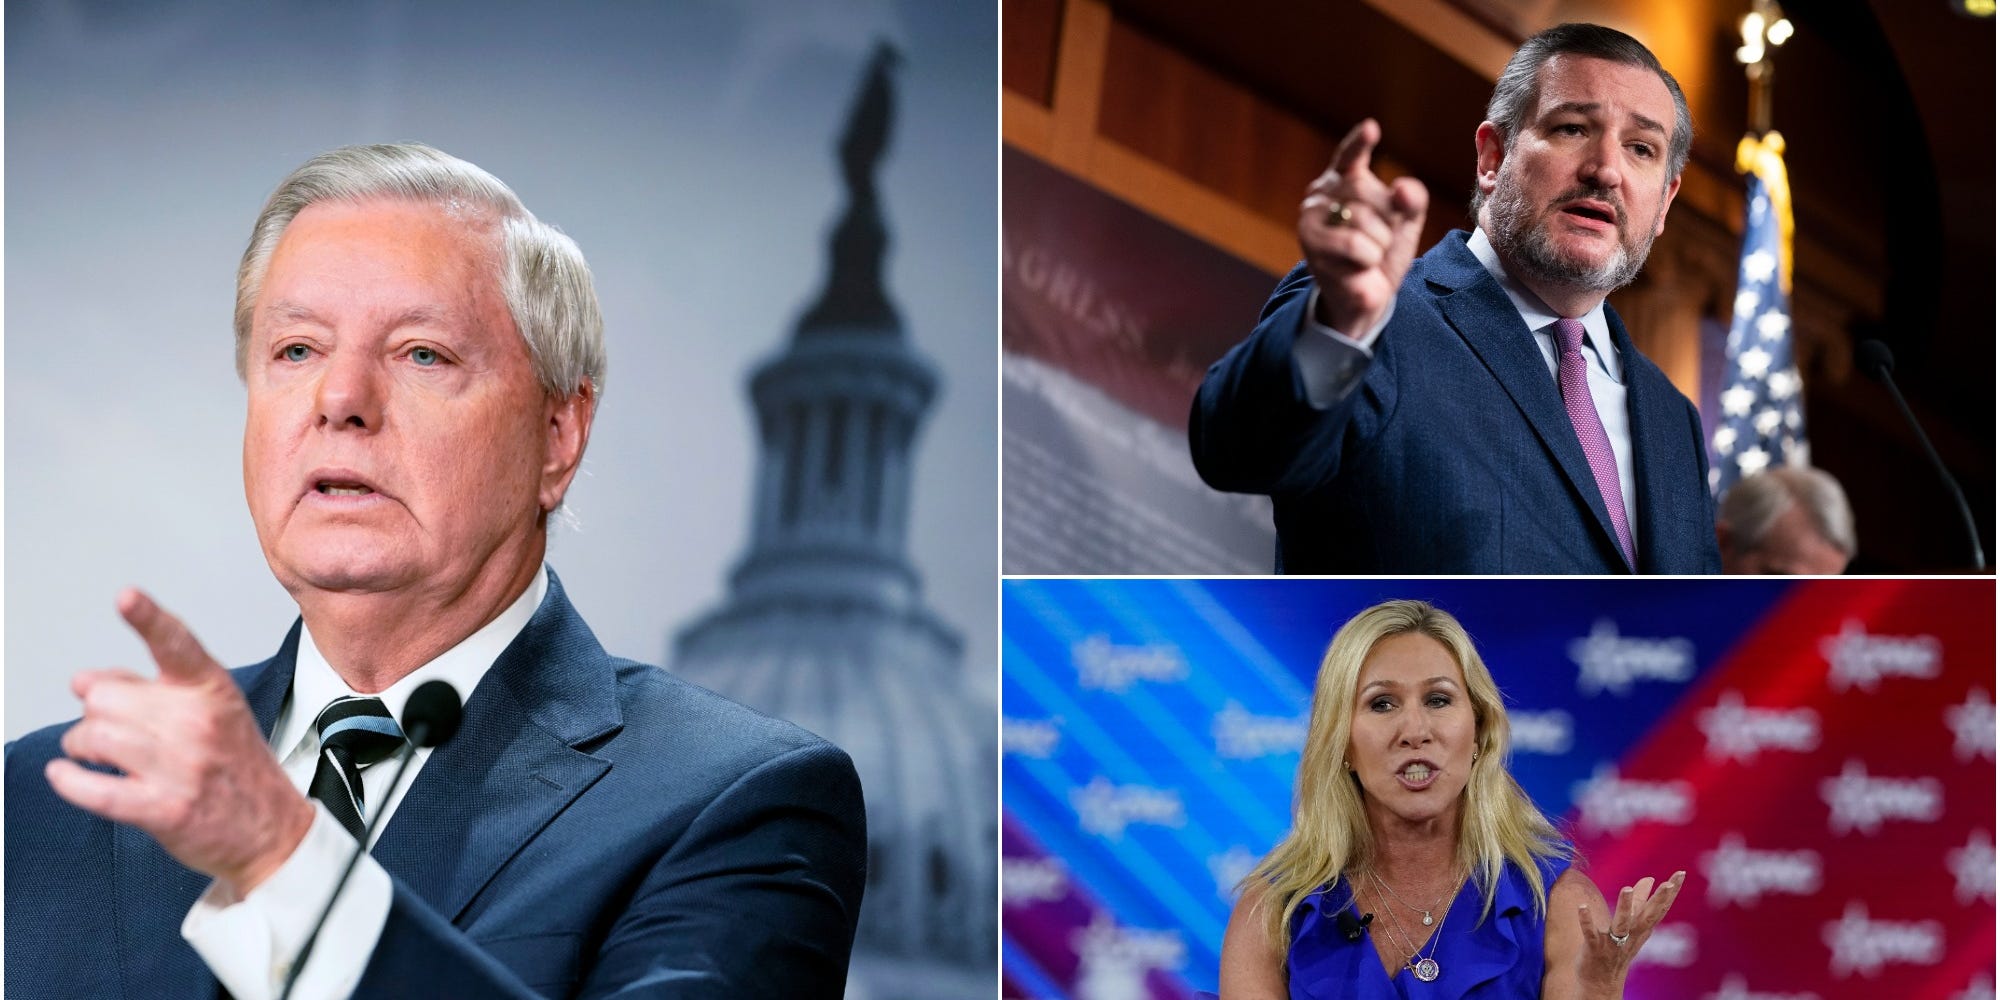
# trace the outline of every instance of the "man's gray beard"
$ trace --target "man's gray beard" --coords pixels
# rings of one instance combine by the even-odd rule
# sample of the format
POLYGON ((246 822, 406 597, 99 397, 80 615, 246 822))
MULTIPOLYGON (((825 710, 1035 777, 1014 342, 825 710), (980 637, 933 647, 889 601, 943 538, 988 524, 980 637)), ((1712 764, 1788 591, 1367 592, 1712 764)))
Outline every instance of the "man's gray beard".
MULTIPOLYGON (((1493 229, 1487 235, 1497 254, 1511 266, 1539 282, 1605 294, 1631 283, 1642 269, 1654 237, 1648 234, 1635 253, 1626 246, 1621 230, 1614 254, 1604 264, 1593 267, 1565 258, 1557 251, 1546 229, 1538 225, 1535 210, 1521 193, 1517 185, 1503 182, 1490 198, 1493 229)), ((1648 233, 1658 228, 1656 220, 1648 233)))

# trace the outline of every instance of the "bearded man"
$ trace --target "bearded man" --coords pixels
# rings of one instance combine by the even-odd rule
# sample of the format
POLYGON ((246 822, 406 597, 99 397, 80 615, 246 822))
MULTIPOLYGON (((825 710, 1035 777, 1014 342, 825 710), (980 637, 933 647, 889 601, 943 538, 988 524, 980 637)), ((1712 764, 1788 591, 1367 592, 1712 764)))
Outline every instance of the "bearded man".
POLYGON ((1712 573, 1720 569, 1698 412, 1634 346, 1604 297, 1636 276, 1678 190, 1693 136, 1687 103, 1676 81, 1641 43, 1615 29, 1566 23, 1528 39, 1509 60, 1476 133, 1475 232, 1454 231, 1420 258, 1415 255, 1429 196, 1414 177, 1384 183, 1369 167, 1381 128, 1366 119, 1349 132, 1301 205, 1298 227, 1305 260, 1280 282, 1253 333, 1210 369, 1194 403, 1188 434, 1196 468, 1212 487, 1273 497, 1280 572, 1340 574, 1712 573))

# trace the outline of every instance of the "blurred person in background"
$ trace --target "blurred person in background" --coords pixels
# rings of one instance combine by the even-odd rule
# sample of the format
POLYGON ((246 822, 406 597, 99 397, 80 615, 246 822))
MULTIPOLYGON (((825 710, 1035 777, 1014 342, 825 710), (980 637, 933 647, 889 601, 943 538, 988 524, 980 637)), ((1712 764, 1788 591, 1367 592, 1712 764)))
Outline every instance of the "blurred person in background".
POLYGON ((1853 513, 1843 488, 1833 476, 1812 466, 1781 466, 1741 479, 1726 492, 1718 508, 1716 531, 1724 573, 1775 575, 1835 575, 1842 574, 1857 552, 1853 513))

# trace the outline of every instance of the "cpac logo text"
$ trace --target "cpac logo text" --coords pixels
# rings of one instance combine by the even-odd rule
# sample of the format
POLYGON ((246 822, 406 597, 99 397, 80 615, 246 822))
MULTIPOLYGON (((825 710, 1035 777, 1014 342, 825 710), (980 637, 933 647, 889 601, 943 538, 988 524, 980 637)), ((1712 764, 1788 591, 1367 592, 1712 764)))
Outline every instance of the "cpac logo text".
POLYGON ((1178 932, 1118 927, 1106 915, 1099 913, 1089 926, 1076 932, 1072 940, 1079 958, 1077 996, 1091 1000, 1143 1000, 1151 996, 1144 980, 1153 969, 1177 971, 1186 963, 1186 945, 1178 932))
POLYGON ((1218 755, 1226 759, 1244 759, 1284 753, 1298 753, 1305 743, 1307 722, 1304 716, 1267 716, 1252 714, 1232 700, 1213 718, 1212 731, 1218 755))
POLYGON ((1081 688, 1124 692, 1135 682, 1141 680, 1169 683, 1183 681, 1188 675, 1188 665, 1178 649, 1168 645, 1126 646, 1115 645, 1104 635, 1094 635, 1072 646, 1072 653, 1081 688))
POLYGON ((1060 718, 1038 719, 1002 717, 1002 746, 1006 753, 1022 757, 1045 759, 1053 755, 1061 741, 1060 718))
POLYGON ((1820 648, 1829 665, 1829 681, 1835 692, 1853 688, 1873 692, 1882 679, 1891 677, 1934 678, 1940 674, 1942 662, 1941 642, 1933 636, 1903 636, 1869 635, 1860 621, 1846 621, 1839 634, 1822 639, 1820 648))
POLYGON ((1633 956, 1634 964, 1647 964, 1678 968, 1685 968, 1693 965, 1697 957, 1697 938, 1695 926, 1683 923, 1672 924, 1663 923, 1657 926, 1638 954, 1633 956))
POLYGON ((1567 753, 1572 748, 1574 725, 1572 717, 1564 710, 1554 709, 1540 712, 1520 711, 1509 713, 1512 747, 1519 752, 1558 755, 1567 753))
POLYGON ((1003 901, 1006 905, 1017 906, 1061 900, 1068 895, 1069 879, 1065 866, 1055 858, 1007 858, 1003 860, 1001 885, 1003 901))
POLYGON ((1642 680, 1685 682, 1694 675, 1695 651, 1692 642, 1684 638, 1661 639, 1621 637, 1615 623, 1609 619, 1598 619, 1589 636, 1571 641, 1569 645, 1570 657, 1579 667, 1578 690, 1587 696, 1606 691, 1621 696, 1628 695, 1634 682, 1642 680))
POLYGON ((1622 833, 1638 822, 1649 821, 1675 825, 1687 824, 1693 816, 1693 799, 1690 787, 1684 782, 1645 782, 1620 780, 1615 766, 1601 763, 1588 781, 1579 783, 1574 789, 1583 830, 1622 833))
POLYGON ((1102 776, 1097 776, 1086 786, 1072 790, 1070 798, 1083 830, 1114 840, 1122 837, 1129 824, 1143 823, 1179 828, 1185 824, 1185 810, 1178 791, 1139 785, 1115 785, 1102 776))
POLYGON ((1809 992, 1771 992, 1751 990, 1742 976, 1731 972, 1719 985, 1716 991, 1703 995, 1702 1000, 1821 1000, 1817 994, 1809 992))
POLYGON ((1873 979, 1886 964, 1934 965, 1943 958, 1943 927, 1935 921, 1905 922, 1871 920, 1862 901, 1850 901, 1840 921, 1823 924, 1822 938, 1831 952, 1829 971, 1841 979, 1855 973, 1873 979))
POLYGON ((1732 690, 1720 695, 1716 705, 1699 713, 1697 723, 1707 738, 1706 755, 1713 759, 1753 761, 1760 751, 1770 749, 1809 753, 1819 747, 1821 730, 1819 715, 1810 708, 1784 709, 1748 707, 1739 693, 1732 690))
POLYGON ((1207 860, 1207 867, 1215 883, 1217 894, 1220 898, 1233 902, 1238 896, 1238 885, 1251 873, 1259 858, 1240 845, 1234 845, 1224 853, 1210 856, 1207 860))
POLYGON ((1821 798, 1829 805, 1829 829, 1836 834, 1858 831, 1871 835, 1879 831, 1885 820, 1936 822, 1943 814, 1942 786, 1935 778, 1878 778, 1869 776, 1862 761, 1849 759, 1838 776, 1820 782, 1821 798))
POLYGON ((1724 837, 1716 849, 1702 856, 1701 861, 1707 887, 1707 899, 1712 906, 1723 907, 1732 904, 1752 906, 1765 894, 1811 895, 1820 889, 1822 877, 1822 860, 1818 853, 1810 850, 1786 851, 1755 850, 1747 847, 1742 836, 1732 832, 1724 837))

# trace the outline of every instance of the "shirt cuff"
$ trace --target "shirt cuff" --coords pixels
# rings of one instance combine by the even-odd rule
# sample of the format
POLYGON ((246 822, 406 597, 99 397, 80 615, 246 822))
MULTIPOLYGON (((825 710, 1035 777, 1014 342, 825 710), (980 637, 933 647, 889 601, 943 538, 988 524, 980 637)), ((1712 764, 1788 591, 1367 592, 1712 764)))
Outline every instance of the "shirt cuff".
MULTIPOLYGON (((275 1000, 281 991, 290 968, 356 845, 354 839, 322 805, 315 802, 315 818, 304 839, 279 868, 247 896, 234 902, 213 882, 183 920, 181 934, 236 1000, 275 1000)), ((291 994, 295 1000, 333 1000, 349 996, 358 984, 385 925, 393 897, 393 885, 387 872, 370 856, 361 857, 320 933, 311 958, 291 994)))
POLYGON ((1394 301, 1380 321, 1357 339, 1316 321, 1319 292, 1316 286, 1309 294, 1301 322, 1300 334, 1294 341, 1293 356, 1308 403, 1317 409, 1324 409, 1344 398, 1359 384, 1372 358, 1372 346, 1394 314, 1394 301))

